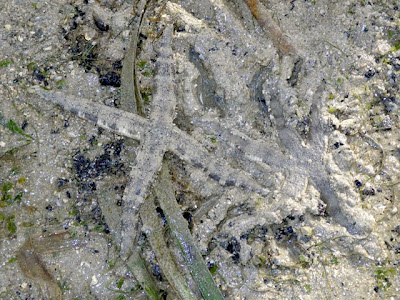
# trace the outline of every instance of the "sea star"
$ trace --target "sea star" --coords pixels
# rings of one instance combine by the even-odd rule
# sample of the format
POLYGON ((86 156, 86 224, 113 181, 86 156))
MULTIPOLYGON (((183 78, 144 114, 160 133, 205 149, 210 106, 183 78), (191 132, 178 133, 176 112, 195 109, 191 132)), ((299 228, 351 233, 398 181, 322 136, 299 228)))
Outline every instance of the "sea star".
POLYGON ((43 99, 55 103, 85 119, 89 120, 104 128, 109 129, 124 136, 140 140, 140 148, 130 174, 130 180, 123 197, 123 206, 121 220, 121 250, 120 255, 124 260, 128 257, 137 235, 138 213, 141 205, 145 200, 149 189, 160 169, 165 152, 170 151, 197 168, 202 169, 209 177, 223 186, 232 187, 236 186, 265 196, 269 191, 256 182, 252 176, 240 170, 232 168, 226 161, 217 159, 212 153, 207 151, 200 143, 186 133, 174 126, 173 122, 175 114, 176 98, 174 92, 174 63, 171 42, 173 35, 173 25, 168 25, 164 31, 157 61, 157 74, 155 78, 155 91, 153 96, 151 113, 149 120, 134 114, 71 96, 66 96, 60 92, 45 91, 39 88, 35 90, 43 99))

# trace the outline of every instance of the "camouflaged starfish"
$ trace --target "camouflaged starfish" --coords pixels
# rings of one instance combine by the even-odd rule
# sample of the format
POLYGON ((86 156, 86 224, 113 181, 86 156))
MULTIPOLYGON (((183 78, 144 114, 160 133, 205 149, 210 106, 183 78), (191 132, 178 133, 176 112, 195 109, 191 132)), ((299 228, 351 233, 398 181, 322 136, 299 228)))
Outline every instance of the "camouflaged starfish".
POLYGON ((173 27, 170 25, 165 28, 159 50, 159 54, 156 65, 158 70, 155 79, 155 90, 153 97, 150 118, 146 119, 135 114, 110 107, 72 96, 67 96, 60 92, 55 92, 36 89, 37 93, 44 99, 57 104, 83 118, 91 121, 104 128, 109 129, 121 135, 135 139, 140 141, 140 149, 137 154, 136 161, 132 166, 129 183, 124 193, 121 221, 122 226, 121 258, 126 259, 136 240, 139 208, 144 201, 153 182, 161 166, 164 155, 168 150, 196 168, 200 169, 212 179, 223 186, 232 187, 237 187, 263 195, 267 195, 268 191, 256 182, 252 176, 240 170, 232 168, 225 160, 217 159, 213 153, 208 151, 196 140, 185 132, 175 127, 173 123, 175 115, 176 98, 174 92, 174 63, 171 42, 173 35, 173 27))
MULTIPOLYGON (((330 154, 327 150, 329 137, 331 130, 322 120, 322 111, 326 81, 321 81, 312 88, 312 102, 309 115, 309 131, 306 137, 301 137, 296 130, 288 124, 290 114, 283 104, 289 102, 290 97, 299 98, 297 79, 300 72, 302 59, 287 41, 280 40, 281 32, 276 37, 272 31, 269 38, 275 41, 275 47, 292 62, 288 67, 293 71, 286 78, 282 69, 286 65, 281 61, 279 71, 274 71, 273 64, 270 59, 268 66, 262 65, 260 72, 256 72, 253 78, 255 85, 250 81, 242 88, 249 88, 252 100, 262 99, 266 102, 261 107, 264 118, 271 123, 274 138, 267 138, 260 135, 255 139, 228 124, 224 126, 223 121, 201 116, 200 118, 192 117, 191 122, 196 130, 219 137, 218 157, 233 157, 243 170, 251 174, 264 186, 270 186, 268 182, 277 174, 282 177, 278 183, 279 187, 272 187, 269 196, 273 203, 257 215, 251 214, 258 224, 279 222, 292 213, 290 209, 297 207, 301 211, 301 198, 309 185, 318 191, 321 199, 327 206, 327 212, 336 222, 345 227, 352 234, 368 234, 373 229, 374 218, 360 207, 358 195, 347 182, 351 181, 348 174, 342 171, 330 158, 330 154), (268 213, 275 216, 265 218, 268 213), (276 189, 278 197, 274 198, 276 189), (278 200, 283 200, 284 205, 278 200)), ((198 40, 210 41, 215 34, 213 29, 177 4, 168 2, 166 6, 171 15, 190 28, 192 32, 196 32, 196 39, 187 38, 190 47, 195 47, 198 40)), ((236 18, 221 0, 214 0, 213 5, 225 16, 219 21, 229 20, 224 24, 225 28, 235 28, 234 34, 245 37, 246 29, 242 28, 242 34, 237 34, 242 26, 240 22, 235 23, 236 18)), ((265 24, 270 18, 268 12, 263 8, 253 16, 264 18, 262 22, 267 29, 278 30, 273 24, 265 24)), ((259 2, 244 1, 250 6, 255 5, 260 9, 259 2)), ((218 36, 210 45, 217 44, 221 41, 218 36)), ((211 59, 211 55, 204 53, 204 60, 211 59)), ((271 202, 270 198, 263 202, 271 202)))
MULTIPOLYGON (((226 128, 218 121, 202 119, 193 119, 192 123, 198 128, 206 128, 214 134, 219 136, 221 142, 220 151, 226 156, 231 156, 232 149, 238 150, 243 154, 235 156, 242 161, 243 170, 248 172, 256 178, 260 176, 254 168, 248 166, 250 162, 256 163, 270 176, 275 172, 283 172, 285 177, 280 197, 294 200, 301 196, 301 192, 310 183, 318 190, 324 202, 328 205, 329 213, 339 224, 347 228, 349 233, 362 235, 370 232, 374 221, 372 217, 356 206, 354 197, 352 197, 350 191, 347 192, 347 197, 343 197, 343 191, 334 187, 330 179, 331 168, 324 159, 324 154, 326 150, 326 143, 324 139, 326 133, 321 121, 320 110, 323 85, 316 91, 312 101, 310 120, 310 131, 308 137, 307 144, 305 144, 299 134, 285 124, 284 112, 279 100, 280 87, 278 83, 276 86, 268 86, 270 97, 271 114, 274 118, 278 141, 278 146, 271 143, 267 144, 262 140, 255 140, 240 131, 226 128)), ((260 216, 252 215, 262 223, 264 212, 260 216)))

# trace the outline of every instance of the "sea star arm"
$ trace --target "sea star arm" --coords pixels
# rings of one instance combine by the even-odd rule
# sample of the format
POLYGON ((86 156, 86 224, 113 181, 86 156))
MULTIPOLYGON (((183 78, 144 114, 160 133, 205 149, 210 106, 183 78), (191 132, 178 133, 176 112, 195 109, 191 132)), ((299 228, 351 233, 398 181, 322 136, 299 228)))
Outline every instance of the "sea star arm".
POLYGON ((157 66, 157 74, 155 77, 155 91, 153 95, 149 126, 146 130, 135 164, 132 168, 130 175, 130 181, 128 184, 123 197, 123 208, 121 218, 121 250, 120 254, 123 259, 126 259, 135 242, 138 230, 138 225, 139 209, 146 198, 149 190, 154 181, 156 175, 161 168, 162 162, 166 149, 165 145, 168 138, 168 132, 172 126, 175 110, 176 101, 174 91, 174 64, 171 43, 173 32, 173 26, 169 24, 164 30, 158 51, 157 66))
POLYGON ((154 135, 147 135, 146 133, 136 159, 136 163, 132 167, 129 178, 129 182, 124 192, 121 219, 121 250, 120 255, 122 259, 128 258, 130 251, 135 244, 138 230, 138 225, 139 210, 142 204, 146 199, 149 189, 162 165, 162 161, 165 153, 165 148, 162 143, 163 141, 154 137, 154 135))
POLYGON ((220 137, 219 141, 220 141, 230 148, 237 148, 241 150, 246 158, 244 159, 279 168, 284 167, 285 161, 285 157, 281 150, 271 143, 266 143, 262 140, 257 140, 250 137, 246 134, 236 129, 229 128, 214 120, 206 119, 207 120, 198 119, 194 119, 193 122, 194 125, 203 129, 209 130, 213 132, 213 134, 220 137))
POLYGON ((115 132, 124 136, 130 137, 140 141, 141 135, 149 125, 149 121, 135 114, 127 112, 90 101, 83 98, 79 98, 75 96, 67 96, 61 92, 47 91, 40 88, 36 88, 35 91, 39 96, 45 100, 59 105, 65 109, 75 114, 84 119, 89 120, 101 127, 115 132))
POLYGON ((172 48, 171 45, 171 41, 173 37, 173 27, 170 23, 164 30, 159 49, 156 65, 157 72, 154 80, 155 82, 155 90, 153 96, 150 117, 151 121, 159 123, 161 122, 165 125, 160 124, 159 128, 171 127, 175 116, 176 98, 174 88, 175 84, 174 79, 175 72, 172 48))
POLYGON ((182 159, 190 163, 195 167, 203 169, 208 175, 212 179, 224 186, 237 186, 266 196, 269 192, 264 187, 257 183, 255 179, 250 175, 232 167, 224 160, 218 160, 213 153, 205 150, 203 146, 190 136, 181 132, 179 129, 173 129, 170 134, 170 139, 176 141, 167 145, 169 150, 177 155, 182 159))

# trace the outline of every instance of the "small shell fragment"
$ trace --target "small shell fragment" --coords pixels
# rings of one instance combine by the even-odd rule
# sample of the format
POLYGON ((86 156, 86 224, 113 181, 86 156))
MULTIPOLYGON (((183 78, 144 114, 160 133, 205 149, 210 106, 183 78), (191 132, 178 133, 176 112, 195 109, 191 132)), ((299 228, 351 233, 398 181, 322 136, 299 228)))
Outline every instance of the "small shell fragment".
POLYGON ((93 275, 92 278, 90 285, 92 286, 97 285, 98 281, 97 277, 95 276, 97 275, 93 275))

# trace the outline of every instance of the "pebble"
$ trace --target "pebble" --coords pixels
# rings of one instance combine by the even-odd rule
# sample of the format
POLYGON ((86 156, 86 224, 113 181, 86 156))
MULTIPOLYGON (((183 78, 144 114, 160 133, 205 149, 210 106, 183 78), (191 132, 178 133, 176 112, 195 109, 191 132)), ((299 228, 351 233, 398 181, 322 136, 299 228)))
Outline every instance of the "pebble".
POLYGON ((97 277, 95 276, 97 275, 93 275, 92 278, 90 285, 95 286, 93 285, 97 285, 98 281, 97 277))
POLYGON ((94 38, 96 35, 96 31, 94 30, 87 30, 84 34, 84 36, 85 40, 89 41, 93 39, 94 39, 94 38))
POLYGON ((130 33, 130 30, 125 30, 122 32, 122 36, 125 38, 128 38, 130 33))
POLYGON ((307 226, 303 226, 302 228, 301 226, 300 232, 304 235, 309 236, 309 237, 313 235, 313 229, 311 227, 307 226))

